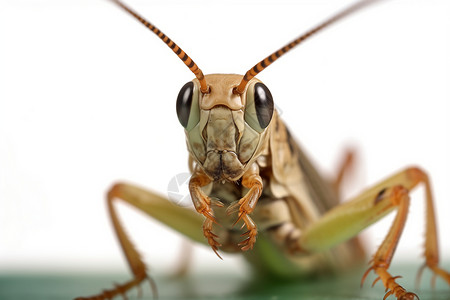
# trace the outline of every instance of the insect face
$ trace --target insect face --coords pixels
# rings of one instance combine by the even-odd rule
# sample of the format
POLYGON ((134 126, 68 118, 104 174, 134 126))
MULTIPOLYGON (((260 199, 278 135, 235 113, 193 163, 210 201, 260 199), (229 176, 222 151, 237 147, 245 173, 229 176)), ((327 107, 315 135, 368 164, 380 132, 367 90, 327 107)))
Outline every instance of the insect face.
POLYGON ((237 181, 247 169, 247 166, 257 158, 261 152, 262 145, 267 143, 267 128, 272 118, 274 111, 273 99, 267 87, 256 79, 251 80, 244 94, 238 94, 233 91, 242 79, 241 75, 210 74, 204 77, 209 87, 209 93, 201 93, 198 79, 185 84, 178 95, 177 104, 177 113, 181 124, 185 129, 187 140, 188 149, 208 176, 215 180, 224 180, 237 181))

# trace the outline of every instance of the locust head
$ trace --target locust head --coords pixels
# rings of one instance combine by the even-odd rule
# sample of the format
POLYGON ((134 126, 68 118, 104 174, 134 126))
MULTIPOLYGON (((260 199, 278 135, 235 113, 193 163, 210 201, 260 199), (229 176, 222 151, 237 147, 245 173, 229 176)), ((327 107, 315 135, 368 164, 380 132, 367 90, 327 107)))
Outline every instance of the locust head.
POLYGON ((221 180, 236 181, 241 177, 248 167, 262 152, 267 142, 267 130, 274 112, 274 104, 270 92, 265 85, 255 78, 250 81, 243 93, 236 93, 234 90, 241 80, 243 75, 227 74, 213 74, 205 76, 209 88, 207 93, 201 92, 200 82, 196 79, 185 84, 180 91, 176 104, 178 117, 181 124, 185 129, 188 150, 197 163, 212 180, 221 180))
POLYGON ((113 0, 155 34, 176 54, 195 76, 194 80, 184 85, 178 96, 177 103, 177 111, 178 117, 186 132, 187 144, 190 154, 211 180, 226 180, 237 181, 263 151, 268 140, 268 127, 274 113, 272 96, 269 91, 255 76, 292 49, 329 25, 373 1, 368 0, 359 2, 313 28, 281 48, 266 57, 247 71, 244 75, 222 74, 213 74, 205 76, 194 60, 171 39, 158 28, 118 0, 113 0))

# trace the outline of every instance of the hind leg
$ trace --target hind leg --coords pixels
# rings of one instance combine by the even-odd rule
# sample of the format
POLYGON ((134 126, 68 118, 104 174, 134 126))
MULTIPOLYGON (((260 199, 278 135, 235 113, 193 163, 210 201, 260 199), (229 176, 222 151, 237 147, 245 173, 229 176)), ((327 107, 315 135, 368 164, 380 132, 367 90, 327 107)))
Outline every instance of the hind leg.
POLYGON ((354 165, 355 157, 356 155, 354 150, 350 149, 346 149, 337 170, 334 180, 332 181, 333 185, 333 186, 338 194, 341 191, 343 183, 348 176, 352 174, 354 169, 354 165))
POLYGON ((352 200, 336 207, 331 210, 315 223, 302 232, 296 241, 299 252, 312 253, 328 249, 356 235, 362 230, 380 219, 393 210, 397 210, 397 215, 385 239, 373 257, 369 270, 364 274, 362 283, 372 269, 378 276, 388 291, 387 296, 393 294, 400 300, 415 299, 416 295, 407 291, 394 281, 399 277, 390 275, 388 270, 405 224, 410 201, 409 192, 419 184, 423 184, 426 192, 425 198, 426 204, 425 257, 425 265, 435 274, 443 279, 450 285, 450 274, 439 267, 439 257, 435 214, 429 178, 424 172, 417 168, 409 168, 383 181, 377 185, 367 190, 352 200))
POLYGON ((165 198, 153 193, 129 184, 122 183, 118 183, 111 188, 107 195, 107 205, 113 226, 129 266, 133 275, 132 279, 109 290, 105 290, 99 294, 88 297, 83 297, 77 298, 77 300, 86 299, 111 299, 117 295, 125 296, 126 292, 134 287, 138 287, 144 280, 149 279, 152 286, 153 291, 156 297, 156 287, 147 273, 147 269, 141 257, 128 237, 119 220, 113 202, 119 200, 127 203, 146 213, 150 216, 158 220, 195 241, 205 244, 205 241, 201 229, 203 221, 202 217, 193 211, 176 205, 165 198))

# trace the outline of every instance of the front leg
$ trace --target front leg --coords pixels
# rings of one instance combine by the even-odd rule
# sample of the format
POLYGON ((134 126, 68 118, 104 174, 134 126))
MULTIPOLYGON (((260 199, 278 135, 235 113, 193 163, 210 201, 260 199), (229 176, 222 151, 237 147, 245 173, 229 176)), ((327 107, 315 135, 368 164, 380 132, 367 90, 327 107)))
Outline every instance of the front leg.
POLYGON ((247 236, 239 245, 243 251, 246 251, 252 249, 254 244, 256 241, 257 232, 257 228, 255 224, 251 218, 250 218, 249 214, 252 213, 262 193, 263 188, 262 179, 259 174, 259 168, 257 164, 253 163, 249 169, 243 174, 242 179, 242 185, 249 189, 246 195, 238 201, 230 206, 226 211, 230 214, 237 211, 239 211, 238 218, 234 224, 235 224, 241 220, 243 220, 247 230, 242 236, 247 236))
POLYGON ((216 220, 214 216, 214 213, 211 207, 212 202, 218 206, 223 206, 222 202, 215 200, 213 201, 210 197, 209 198, 201 188, 211 183, 212 181, 200 168, 196 168, 190 180, 189 184, 189 188, 192 199, 194 206, 198 213, 199 213, 206 217, 203 224, 203 232, 209 244, 218 257, 221 258, 218 252, 218 248, 222 245, 216 241, 217 236, 212 231, 213 223, 216 223, 216 220))

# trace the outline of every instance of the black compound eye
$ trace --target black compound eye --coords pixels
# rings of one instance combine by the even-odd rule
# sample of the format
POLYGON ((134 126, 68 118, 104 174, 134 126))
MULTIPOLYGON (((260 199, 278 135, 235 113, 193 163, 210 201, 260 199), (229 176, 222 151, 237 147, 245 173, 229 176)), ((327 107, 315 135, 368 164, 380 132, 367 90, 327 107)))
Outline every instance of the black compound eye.
POLYGON ((181 89, 179 93, 177 98, 176 109, 179 121, 183 127, 186 127, 188 123, 190 114, 193 95, 193 82, 187 82, 181 89))
POLYGON ((256 83, 254 87, 254 98, 255 108, 259 124, 263 129, 267 127, 271 120, 273 115, 274 105, 273 98, 268 88, 264 84, 260 83, 256 83))
POLYGON ((253 89, 249 89, 247 93, 247 99, 245 113, 244 117, 247 124, 256 131, 261 133, 269 124, 272 118, 274 109, 274 105, 272 96, 270 92, 266 86, 259 82, 254 85, 253 89))
POLYGON ((184 128, 190 129, 198 123, 199 119, 198 96, 194 92, 194 84, 192 81, 185 84, 181 89, 179 93, 177 98, 176 109, 179 121, 184 128))

